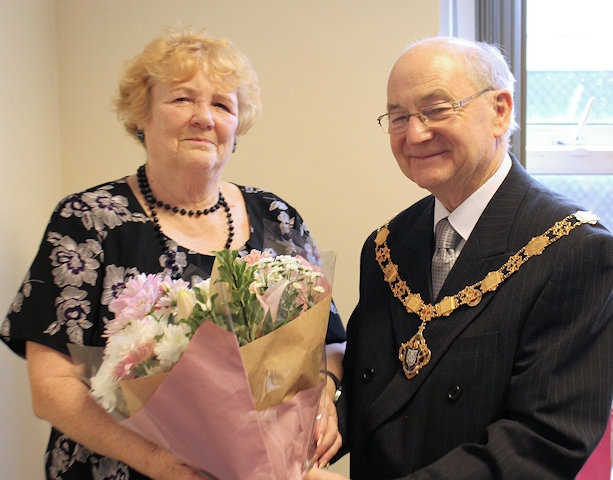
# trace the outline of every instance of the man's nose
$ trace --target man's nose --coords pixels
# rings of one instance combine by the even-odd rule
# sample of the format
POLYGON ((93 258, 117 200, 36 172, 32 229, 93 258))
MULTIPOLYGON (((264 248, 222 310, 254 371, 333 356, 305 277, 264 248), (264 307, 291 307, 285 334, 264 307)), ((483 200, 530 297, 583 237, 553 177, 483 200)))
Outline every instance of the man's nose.
POLYGON ((432 138, 432 130, 428 126, 421 118, 419 114, 412 115, 408 120, 407 129, 405 133, 405 142, 408 144, 415 144, 423 142, 428 140, 432 138))

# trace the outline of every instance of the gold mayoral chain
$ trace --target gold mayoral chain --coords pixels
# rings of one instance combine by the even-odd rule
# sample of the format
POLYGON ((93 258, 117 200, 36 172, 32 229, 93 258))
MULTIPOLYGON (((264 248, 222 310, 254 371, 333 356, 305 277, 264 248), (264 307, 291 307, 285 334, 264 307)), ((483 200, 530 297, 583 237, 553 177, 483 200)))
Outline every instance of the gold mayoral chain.
POLYGON ((420 295, 411 292, 406 283, 398 274, 398 266, 392 262, 387 241, 390 219, 378 230, 375 240, 375 254, 385 279, 389 284, 394 296, 402 302, 408 313, 416 313, 422 321, 417 332, 407 343, 401 344, 398 355, 406 377, 410 379, 417 375, 429 362, 431 354, 423 334, 427 323, 433 319, 450 315, 454 310, 463 305, 473 307, 480 303, 482 296, 497 289, 499 285, 522 266, 530 258, 543 252, 545 248, 570 232, 576 227, 584 223, 595 224, 600 220, 593 212, 579 211, 557 222, 543 234, 533 238, 496 271, 489 272, 484 279, 463 289, 453 296, 447 296, 435 305, 425 304, 420 295))

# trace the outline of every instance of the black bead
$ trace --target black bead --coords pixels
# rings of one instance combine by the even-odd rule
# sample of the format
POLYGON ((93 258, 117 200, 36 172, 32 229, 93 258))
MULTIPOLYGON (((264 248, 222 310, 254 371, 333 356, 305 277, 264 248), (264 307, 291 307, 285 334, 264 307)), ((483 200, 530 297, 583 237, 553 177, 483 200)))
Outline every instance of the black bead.
POLYGON ((228 236, 224 248, 228 250, 231 246, 234 235, 234 229, 233 220, 230 209, 220 189, 218 196, 218 200, 216 204, 203 210, 198 210, 194 212, 193 210, 180 209, 155 198, 148 182, 144 164, 137 169, 137 178, 140 191, 147 202, 153 224, 154 230, 162 248, 162 255, 166 258, 165 263, 165 267, 171 270, 173 277, 176 277, 180 269, 176 262, 176 253, 169 250, 167 239, 162 231, 156 208, 163 208, 167 211, 172 211, 179 214, 199 217, 216 211, 223 206, 226 215, 228 232, 228 236))

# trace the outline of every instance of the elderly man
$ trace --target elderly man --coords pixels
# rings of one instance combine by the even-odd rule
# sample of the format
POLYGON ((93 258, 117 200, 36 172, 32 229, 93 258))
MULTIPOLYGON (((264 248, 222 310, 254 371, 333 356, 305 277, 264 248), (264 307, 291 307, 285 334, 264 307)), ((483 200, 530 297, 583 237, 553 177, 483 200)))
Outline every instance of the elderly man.
MULTIPOLYGON (((430 38, 411 45, 396 62, 389 77, 387 113, 379 118, 400 168, 409 179, 432 193, 384 224, 365 241, 361 258, 360 299, 349 321, 342 395, 337 407, 344 440, 343 453, 350 452, 352 480, 419 479, 573 479, 605 431, 613 394, 613 236, 599 224, 597 217, 533 180, 508 150, 509 137, 516 127, 513 117, 513 77, 501 53, 490 45, 449 38, 430 38)), ((311 470, 308 480, 343 478, 324 470, 311 470)))

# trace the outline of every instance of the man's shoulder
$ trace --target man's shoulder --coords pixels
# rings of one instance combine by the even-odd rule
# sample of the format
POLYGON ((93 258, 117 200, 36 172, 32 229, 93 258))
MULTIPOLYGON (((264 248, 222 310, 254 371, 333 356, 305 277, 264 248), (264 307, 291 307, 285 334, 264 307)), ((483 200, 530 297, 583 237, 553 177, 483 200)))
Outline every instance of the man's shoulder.
POLYGON ((427 196, 419 200, 393 217, 390 223, 398 226, 403 225, 411 225, 417 222, 422 221, 433 220, 433 216, 435 199, 433 195, 427 195, 427 196))
POLYGON ((397 213, 392 215, 386 219, 382 219, 381 223, 370 235, 366 241, 368 244, 375 237, 382 226, 387 224, 390 231, 394 232, 393 236, 398 237, 402 237, 417 224, 421 224, 425 222, 433 223, 434 195, 428 195, 407 208, 397 213))

